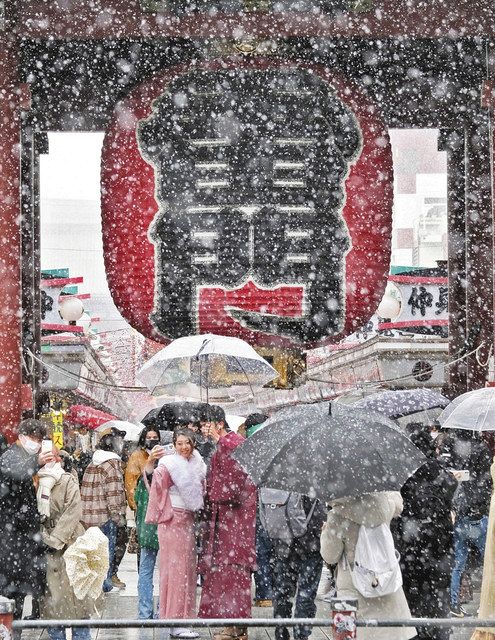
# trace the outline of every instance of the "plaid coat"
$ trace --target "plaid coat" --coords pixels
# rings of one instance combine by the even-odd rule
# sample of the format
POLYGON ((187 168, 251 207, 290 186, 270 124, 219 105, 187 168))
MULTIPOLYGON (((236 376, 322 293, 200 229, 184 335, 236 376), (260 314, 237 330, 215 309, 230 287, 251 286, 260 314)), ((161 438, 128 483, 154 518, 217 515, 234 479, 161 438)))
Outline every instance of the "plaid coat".
POLYGON ((119 523, 125 515, 127 505, 120 459, 108 459, 96 465, 94 459, 88 466, 84 474, 81 486, 81 496, 83 508, 82 522, 85 528, 102 525, 109 520, 119 523))

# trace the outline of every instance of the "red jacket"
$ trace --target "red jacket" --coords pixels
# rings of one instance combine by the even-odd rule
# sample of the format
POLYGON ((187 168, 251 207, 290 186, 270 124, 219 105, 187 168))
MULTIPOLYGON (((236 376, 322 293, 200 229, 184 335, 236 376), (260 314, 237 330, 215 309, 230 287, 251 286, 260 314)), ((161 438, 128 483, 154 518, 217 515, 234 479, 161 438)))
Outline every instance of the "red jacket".
POLYGON ((229 454, 245 439, 232 431, 218 441, 217 449, 212 458, 207 480, 207 490, 204 517, 203 539, 202 552, 199 565, 199 572, 204 573, 213 566, 223 565, 239 565, 256 570, 255 533, 257 489, 241 467, 229 454))

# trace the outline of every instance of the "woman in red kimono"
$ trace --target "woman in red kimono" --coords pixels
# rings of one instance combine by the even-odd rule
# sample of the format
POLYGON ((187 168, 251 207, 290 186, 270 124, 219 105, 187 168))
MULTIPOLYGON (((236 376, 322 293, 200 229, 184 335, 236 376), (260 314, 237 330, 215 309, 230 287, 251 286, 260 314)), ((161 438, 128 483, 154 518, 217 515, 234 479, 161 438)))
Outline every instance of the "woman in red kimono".
MULTIPOLYGON (((208 474, 202 552, 198 571, 204 576, 199 613, 200 618, 246 618, 251 616, 251 574, 256 568, 255 535, 256 509, 256 488, 237 462, 229 455, 245 438, 228 430, 223 409, 213 406, 209 408, 208 435, 217 442, 217 449, 212 458, 208 474)), ((214 636, 215 640, 248 640, 246 627, 228 627, 214 636)))

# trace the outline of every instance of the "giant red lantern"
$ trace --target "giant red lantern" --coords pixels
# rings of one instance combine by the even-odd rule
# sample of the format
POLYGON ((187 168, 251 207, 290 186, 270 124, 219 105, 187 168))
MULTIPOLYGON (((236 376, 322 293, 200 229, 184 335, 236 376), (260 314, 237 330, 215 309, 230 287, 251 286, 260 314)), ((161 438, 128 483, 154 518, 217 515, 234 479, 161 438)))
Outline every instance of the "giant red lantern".
POLYGON ((231 58, 163 71, 137 87, 118 104, 105 136, 102 157, 102 213, 106 273, 113 299, 125 318, 145 336, 164 341, 187 334, 211 332, 238 336, 258 345, 314 345, 342 338, 369 319, 382 297, 389 268, 392 208, 392 157, 387 131, 377 109, 364 93, 321 66, 283 63, 267 59, 248 60, 231 58))

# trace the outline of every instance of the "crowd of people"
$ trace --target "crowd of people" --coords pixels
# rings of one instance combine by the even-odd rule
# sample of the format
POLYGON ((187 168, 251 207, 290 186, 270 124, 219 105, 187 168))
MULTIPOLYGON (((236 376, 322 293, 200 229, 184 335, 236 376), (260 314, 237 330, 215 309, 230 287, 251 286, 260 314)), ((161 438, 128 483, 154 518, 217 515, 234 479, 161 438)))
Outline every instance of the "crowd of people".
MULTIPOLYGON (((426 462, 407 481, 400 492, 383 492, 325 502, 286 492, 257 488, 230 453, 265 424, 268 416, 259 413, 248 416, 237 432, 231 431, 221 406, 205 405, 193 416, 175 419, 166 432, 151 423, 144 427, 133 451, 124 453, 124 432, 112 426, 101 431, 94 451, 87 457, 40 445, 47 437, 46 425, 35 419, 22 420, 18 429, 18 440, 10 446, 2 442, 0 458, 0 594, 15 600, 15 618, 21 618, 26 594, 33 597, 33 615, 52 620, 89 618, 94 610, 95 600, 75 598, 62 554, 87 528, 98 527, 108 540, 109 568, 102 585, 103 594, 126 587, 116 574, 125 549, 132 546, 137 558, 138 584, 137 616, 141 619, 250 618, 253 606, 272 607, 274 618, 310 618, 316 615, 317 594, 324 566, 336 580, 331 594, 359 599, 359 615, 366 618, 463 617, 462 585, 469 573, 468 557, 483 559, 488 530, 495 527, 488 519, 492 489, 492 452, 482 438, 464 430, 443 432, 436 425, 408 424, 405 435, 426 455, 426 462), (362 526, 388 530, 399 556, 403 584, 378 597, 368 597, 359 591, 353 577, 362 526), (153 594, 153 575, 157 565, 159 570, 158 608, 153 594), (135 528, 129 539, 128 512, 132 511, 135 528), (276 510, 282 505, 285 520, 274 522, 276 510)), ((360 640, 447 640, 449 628, 358 629, 360 640)), ((215 635, 215 640, 247 640, 247 627, 227 626, 215 635)), ((485 616, 493 615, 494 594, 489 578, 484 585, 481 605, 485 616)), ((172 638, 197 638, 197 631, 183 626, 170 629, 172 638)), ((294 626, 293 640, 308 640, 311 626, 294 626)), ((55 624, 47 631, 51 640, 64 640, 66 631, 55 624)), ((73 639, 90 640, 89 627, 73 627, 73 639)), ((289 630, 281 625, 275 630, 276 640, 289 640, 289 630)), ((494 639, 489 631, 475 631, 474 640, 494 639)), ((485 557, 485 576, 493 575, 485 557)))

